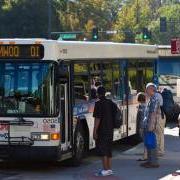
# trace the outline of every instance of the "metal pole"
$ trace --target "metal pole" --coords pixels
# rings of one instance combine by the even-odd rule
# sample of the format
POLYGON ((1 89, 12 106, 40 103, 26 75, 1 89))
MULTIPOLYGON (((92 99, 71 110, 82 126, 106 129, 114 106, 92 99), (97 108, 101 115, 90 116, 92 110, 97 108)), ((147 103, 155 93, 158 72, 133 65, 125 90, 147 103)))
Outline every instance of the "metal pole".
POLYGON ((136 3, 136 24, 139 24, 139 1, 137 0, 136 3))
POLYGON ((51 30, 52 26, 51 28, 52 24, 52 0, 48 0, 48 39, 51 39, 51 30))

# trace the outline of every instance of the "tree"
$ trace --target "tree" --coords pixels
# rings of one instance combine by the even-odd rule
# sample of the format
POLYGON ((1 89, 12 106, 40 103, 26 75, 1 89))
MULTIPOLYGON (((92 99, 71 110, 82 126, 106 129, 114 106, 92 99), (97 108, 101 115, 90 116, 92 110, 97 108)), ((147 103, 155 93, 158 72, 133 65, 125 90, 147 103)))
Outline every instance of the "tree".
MULTIPOLYGON (((87 1, 81 0, 77 0, 75 1, 68 1, 64 4, 64 8, 61 8, 60 13, 59 11, 60 16, 60 20, 63 25, 65 31, 83 31, 88 32, 90 33, 85 33, 86 38, 90 39, 91 37, 90 31, 91 32, 93 27, 96 26, 100 30, 107 30, 111 29, 113 25, 116 20, 119 9, 121 5, 122 0, 85 0, 87 1)), ((101 40, 105 39, 104 38, 104 35, 100 34, 101 40)))
POLYGON ((119 34, 114 36, 113 40, 117 41, 134 42, 135 42, 135 37, 137 32, 141 32, 144 27, 148 27, 148 25, 153 18, 152 13, 150 8, 151 2, 151 0, 136 0, 124 5, 118 15, 118 18, 114 26, 114 28, 120 32, 119 34))
POLYGON ((171 38, 180 36, 180 21, 179 17, 180 11, 180 4, 176 4, 178 5, 167 5, 160 8, 158 12, 159 13, 159 17, 166 17, 167 19, 167 32, 163 33, 160 32, 160 23, 159 18, 153 21, 150 25, 153 35, 152 43, 163 44, 169 44, 171 40, 171 38))
MULTIPOLYGON (((26 0, 10 0, 8 1, 4 1, 7 3, 1 4, 1 8, 3 9, 2 15, 3 13, 3 15, 1 23, 3 24, 0 28, 0 36, 4 38, 7 37, 5 38, 11 37, 9 38, 18 37, 47 37, 48 21, 48 6, 47 1, 43 0, 30 0, 32 1, 26 0)), ((59 29, 60 25, 56 11, 52 5, 53 18, 52 16, 52 29, 59 29)), ((57 0, 52 2, 57 4, 57 0)))

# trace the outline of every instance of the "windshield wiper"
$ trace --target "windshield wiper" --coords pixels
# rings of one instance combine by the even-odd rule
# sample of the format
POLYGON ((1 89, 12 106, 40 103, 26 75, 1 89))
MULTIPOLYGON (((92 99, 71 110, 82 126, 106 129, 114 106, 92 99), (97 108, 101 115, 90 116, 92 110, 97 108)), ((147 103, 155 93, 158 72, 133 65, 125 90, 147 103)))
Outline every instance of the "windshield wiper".
POLYGON ((34 124, 34 122, 29 120, 26 120, 22 117, 17 117, 17 119, 5 121, 6 120, 1 120, 0 123, 2 125, 11 125, 26 126, 33 126, 34 124))
POLYGON ((22 117, 24 116, 19 116, 19 118, 18 116, 16 120, 11 122, 11 125, 15 125, 24 126, 33 126, 34 124, 34 122, 29 120, 26 120, 22 117))

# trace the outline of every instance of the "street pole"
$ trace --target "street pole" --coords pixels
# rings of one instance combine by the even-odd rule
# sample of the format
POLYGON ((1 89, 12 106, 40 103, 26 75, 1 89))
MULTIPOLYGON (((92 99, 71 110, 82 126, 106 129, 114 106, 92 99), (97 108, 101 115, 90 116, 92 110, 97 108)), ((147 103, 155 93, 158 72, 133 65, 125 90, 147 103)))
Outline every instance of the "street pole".
POLYGON ((140 18, 139 12, 140 14, 139 9, 139 1, 137 0, 136 3, 136 24, 139 24, 139 16, 140 18))
POLYGON ((48 39, 51 39, 51 30, 52 26, 51 28, 52 24, 52 0, 48 0, 48 39))

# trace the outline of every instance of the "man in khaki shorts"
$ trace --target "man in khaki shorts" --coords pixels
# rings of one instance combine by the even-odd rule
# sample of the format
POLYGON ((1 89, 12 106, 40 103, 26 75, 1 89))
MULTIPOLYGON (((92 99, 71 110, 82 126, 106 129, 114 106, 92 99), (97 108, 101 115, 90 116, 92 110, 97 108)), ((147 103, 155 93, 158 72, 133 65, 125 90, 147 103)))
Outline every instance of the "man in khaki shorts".
MULTIPOLYGON (((162 107, 161 110, 161 115, 157 121, 156 132, 157 138, 158 152, 158 156, 163 156, 165 152, 164 149, 164 131, 166 119, 164 114, 162 110, 162 107)), ((159 93, 157 93, 155 94, 161 107, 163 106, 163 99, 161 94, 159 93)))

